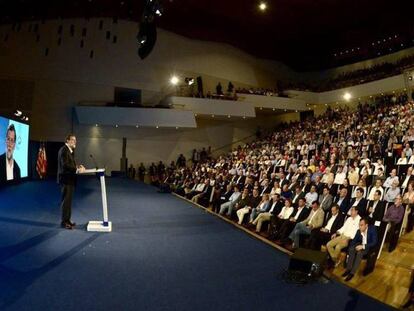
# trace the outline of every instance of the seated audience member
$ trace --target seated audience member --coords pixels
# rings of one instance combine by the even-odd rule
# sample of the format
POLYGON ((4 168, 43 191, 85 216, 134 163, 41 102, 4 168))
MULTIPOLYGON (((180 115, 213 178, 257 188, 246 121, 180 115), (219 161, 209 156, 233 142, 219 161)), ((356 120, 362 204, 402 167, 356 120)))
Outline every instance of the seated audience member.
MULTIPOLYGON (((240 198, 236 203, 234 206, 232 206, 228 207, 228 209, 226 215, 230 217, 231 217, 233 212, 250 205, 250 199, 249 192, 247 188, 244 188, 240 198)), ((224 211, 223 212, 224 214, 224 211)))
POLYGON ((272 215, 270 219, 271 224, 270 231, 270 238, 274 240, 277 238, 277 235, 280 229, 284 222, 289 221, 289 218, 293 215, 294 211, 294 208, 291 203, 291 200, 285 200, 285 204, 280 213, 276 216, 272 215))
POLYGON ((408 204, 408 211, 407 209, 408 215, 407 220, 406 233, 408 233, 412 231, 414 226, 414 182, 410 182, 408 186, 407 192, 404 194, 403 198, 403 202, 404 204, 408 204))
POLYGON ((261 202, 261 200, 258 189, 255 189, 254 188, 252 197, 250 199, 250 204, 244 207, 237 210, 238 224, 240 224, 241 225, 245 215, 248 214, 249 214, 252 209, 257 207, 261 202))
POLYGON ((362 188, 363 190, 363 196, 364 198, 367 191, 366 180, 367 179, 363 176, 362 176, 357 186, 355 187, 353 192, 352 193, 351 198, 355 198, 356 196, 356 192, 358 188, 362 188))
POLYGON ((350 171, 348 173, 349 184, 352 186, 356 186, 358 184, 360 176, 359 177, 359 172, 355 167, 351 166, 350 171))
POLYGON ((392 170, 389 177, 386 179, 383 185, 386 189, 387 188, 391 187, 393 182, 396 181, 398 182, 397 170, 396 169, 392 169, 392 170))
POLYGON ((296 207, 298 203, 299 199, 304 198, 305 196, 304 192, 302 192, 302 187, 300 186, 296 186, 295 190, 295 194, 293 195, 292 202, 293 207, 296 207))
POLYGON ((373 175, 377 176, 379 173, 380 168, 383 172, 385 168, 385 166, 383 164, 382 160, 380 159, 378 159, 376 163, 373 163, 374 169, 373 175))
POLYGON ((332 235, 338 231, 343 225, 344 220, 344 216, 339 211, 339 206, 335 204, 331 208, 330 214, 326 217, 322 228, 317 228, 312 230, 310 238, 308 242, 308 247, 315 250, 320 250, 321 246, 326 244, 330 240, 332 235))
POLYGON ((377 230, 375 226, 369 225, 368 220, 362 218, 359 223, 359 229, 353 239, 350 243, 348 252, 349 256, 347 261, 346 270, 342 275, 345 279, 345 281, 351 280, 356 273, 362 260, 364 255, 368 254, 369 251, 376 246, 377 242, 377 230))
MULTIPOLYGON (((264 212, 259 214, 258 215, 254 220, 252 224, 256 226, 256 232, 260 232, 262 226, 264 222, 269 222, 273 214, 274 215, 278 215, 281 211, 283 207, 283 203, 278 194, 273 194, 272 199, 269 204, 270 208, 269 208, 268 212, 264 212)), ((289 205, 290 203, 289 198, 285 201, 289 201, 289 205)))
MULTIPOLYGON (((209 189, 210 181, 210 180, 206 178, 204 182, 203 190, 194 195, 191 199, 192 202, 197 203, 198 203, 201 198, 206 195, 209 189)), ((200 188, 201 190, 201 187, 200 188)))
POLYGON ((232 194, 229 199, 229 201, 222 204, 221 203, 220 210, 220 215, 222 215, 226 212, 228 212, 229 215, 231 215, 231 211, 232 209, 238 201, 240 199, 241 195, 240 190, 239 192, 239 188, 236 184, 233 189, 234 190, 232 194), (227 211, 231 210, 230 211, 230 212, 227 211))
POLYGON ((316 188, 313 184, 310 188, 310 190, 305 196, 306 203, 306 207, 310 208, 313 202, 318 200, 318 193, 316 192, 316 188))
POLYGON ((284 184, 282 188, 281 197, 285 199, 292 199, 293 195, 292 191, 288 189, 288 184, 284 184))
POLYGON ((289 235, 293 229, 296 224, 306 219, 309 214, 309 210, 306 206, 306 203, 305 198, 301 198, 298 202, 298 206, 299 207, 295 208, 294 212, 290 218, 282 224, 276 238, 277 240, 284 241, 289 235))
POLYGON ((410 165, 414 164, 414 155, 412 155, 409 159, 408 164, 410 165))
POLYGON ((329 192, 329 191, 328 187, 324 187, 323 190, 322 194, 319 197, 319 204, 322 209, 324 212, 328 212, 333 202, 333 197, 329 192))
POLYGON ((399 224, 401 224, 404 216, 405 210, 404 206, 402 204, 402 200, 401 196, 397 196, 394 203, 390 206, 388 208, 384 216, 383 221, 388 223, 390 225, 390 229, 388 230, 389 234, 389 252, 391 252, 395 249, 398 242, 399 236, 399 224))
POLYGON ((266 212, 270 209, 270 203, 269 196, 268 194, 264 194, 260 203, 255 207, 251 209, 250 218, 249 224, 250 223, 252 223, 255 218, 260 214, 266 212))
POLYGON ((300 236, 305 235, 309 236, 312 230, 320 228, 323 224, 324 218, 324 212, 319 205, 318 201, 314 201, 312 204, 312 208, 307 218, 301 222, 297 223, 294 228, 292 232, 290 233, 289 238, 292 242, 292 248, 294 249, 299 247, 300 236))
POLYGON ((342 185, 346 177, 346 172, 343 171, 343 167, 342 166, 338 166, 335 177, 334 182, 334 184, 342 185))
POLYGON ((392 186, 386 190, 384 197, 384 201, 389 202, 394 202, 396 197, 400 195, 400 189, 398 186, 399 184, 397 180, 395 180, 392 182, 392 186))
POLYGON ((260 193, 260 196, 264 196, 262 195, 267 194, 271 192, 271 190, 272 190, 270 185, 269 184, 269 180, 266 178, 263 183, 263 185, 261 185, 262 189, 260 193))
POLYGON ((373 200, 369 200, 368 203, 367 207, 364 213, 363 212, 363 217, 364 217, 368 220, 369 224, 373 225, 378 221, 382 221, 383 217, 384 217, 385 207, 385 202, 380 200, 381 196, 381 192, 378 190, 374 193, 373 198, 373 200))
POLYGON ((397 164, 398 165, 406 165, 408 164, 408 160, 405 154, 403 153, 402 152, 401 158, 398 159, 397 164))
POLYGON ((382 183, 381 179, 377 179, 375 182, 375 184, 371 189, 368 196, 368 200, 373 200, 374 196, 374 194, 376 191, 380 191, 381 195, 381 199, 384 192, 384 188, 382 187, 382 183))
POLYGON ((342 249, 346 248, 348 245, 350 240, 354 238, 357 231, 359 227, 359 222, 361 218, 358 214, 358 210, 354 207, 350 208, 351 216, 347 218, 343 226, 335 233, 331 237, 331 239, 326 245, 330 258, 335 264, 336 267, 340 264, 339 255, 342 249))
POLYGON ((190 192, 186 193, 186 195, 187 199, 191 199, 195 196, 203 192, 206 186, 205 181, 201 179, 196 183, 195 183, 193 187, 190 192))
MULTIPOLYGON (((359 187, 356 190, 356 197, 350 200, 350 207, 356 207, 360 212, 360 214, 364 212, 365 208, 366 208, 367 202, 365 198, 363 198, 363 189, 359 187)), ((350 214, 349 210, 345 213, 349 216, 350 214)))
POLYGON ((412 166, 410 166, 409 168, 408 166, 407 172, 401 186, 402 189, 406 189, 408 187, 409 183, 414 182, 414 171, 412 166))
POLYGON ((335 200, 334 199, 334 203, 338 205, 340 209, 340 212, 345 215, 348 212, 349 208, 349 200, 347 190, 348 189, 344 188, 340 191, 340 193, 339 197, 335 200))

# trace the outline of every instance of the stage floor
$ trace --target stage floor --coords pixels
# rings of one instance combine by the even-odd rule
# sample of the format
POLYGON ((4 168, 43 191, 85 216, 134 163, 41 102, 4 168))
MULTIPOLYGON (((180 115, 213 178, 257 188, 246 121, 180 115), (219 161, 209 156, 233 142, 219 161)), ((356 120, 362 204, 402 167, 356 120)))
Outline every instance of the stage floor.
POLYGON ((60 229, 59 188, 53 181, 39 182, 28 182, 0 190, 0 310, 290 310, 389 310, 389 307, 336 282, 318 283, 301 286, 286 283, 280 279, 280 274, 288 265, 288 256, 216 217, 170 194, 160 194, 153 187, 137 182, 119 178, 107 178, 109 217, 113 224, 113 233, 93 233, 85 231, 88 220, 99 220, 102 216, 99 182, 96 178, 85 178, 79 181, 74 200, 72 220, 79 224, 74 231, 60 229))

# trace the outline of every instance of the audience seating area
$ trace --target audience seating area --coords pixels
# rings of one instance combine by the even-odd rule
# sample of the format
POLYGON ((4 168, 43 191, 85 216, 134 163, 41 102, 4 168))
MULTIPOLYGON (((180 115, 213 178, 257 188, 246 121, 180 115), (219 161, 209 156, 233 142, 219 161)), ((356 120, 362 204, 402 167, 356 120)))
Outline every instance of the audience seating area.
POLYGON ((311 118, 303 122, 292 122, 284 124, 268 135, 218 157, 205 156, 192 159, 190 166, 181 155, 177 162, 160 171, 158 177, 151 181, 159 185, 163 191, 172 191, 239 224, 292 251, 302 246, 318 250, 327 249, 332 266, 340 265, 342 257, 337 254, 342 251, 348 253, 346 280, 350 279, 358 268, 361 258, 354 254, 354 244, 358 238, 363 239, 370 248, 361 252, 368 261, 363 274, 369 273, 374 269, 376 260, 387 245, 387 251, 392 252, 398 243, 399 237, 413 228, 414 180, 414 101, 401 102, 385 98, 372 104, 359 105, 355 111, 348 107, 328 108, 323 115, 311 118), (367 232, 362 228, 368 226, 367 232))

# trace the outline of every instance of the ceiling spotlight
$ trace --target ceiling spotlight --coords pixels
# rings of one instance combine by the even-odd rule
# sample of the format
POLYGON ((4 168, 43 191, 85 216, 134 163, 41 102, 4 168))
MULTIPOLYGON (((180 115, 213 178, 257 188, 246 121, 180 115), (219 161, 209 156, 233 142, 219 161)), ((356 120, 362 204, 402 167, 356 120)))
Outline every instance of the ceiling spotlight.
POLYGON ((161 13, 160 9, 157 9, 155 12, 156 15, 158 16, 162 16, 162 11, 161 13))
POLYGON ((95 124, 95 127, 98 127, 98 124, 95 124))
POLYGON ((27 117, 25 117, 25 121, 28 121, 30 119, 27 117))
POLYGON ((259 8, 261 11, 265 11, 267 9, 267 5, 266 2, 262 2, 259 4, 259 8))
POLYGON ((343 96, 343 98, 347 101, 349 101, 352 97, 352 95, 348 92, 346 92, 343 96))
POLYGON ((172 78, 171 76, 170 83, 173 85, 177 85, 179 81, 178 77, 177 76, 173 76, 172 78))
POLYGON ((21 116, 22 115, 22 111, 18 110, 16 110, 14 114, 16 116, 21 116))

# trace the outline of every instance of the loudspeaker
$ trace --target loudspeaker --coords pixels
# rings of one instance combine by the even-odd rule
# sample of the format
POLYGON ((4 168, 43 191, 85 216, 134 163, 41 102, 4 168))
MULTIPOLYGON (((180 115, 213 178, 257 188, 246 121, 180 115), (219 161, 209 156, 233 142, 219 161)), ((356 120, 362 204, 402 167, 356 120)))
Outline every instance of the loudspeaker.
POLYGON ((325 268, 326 260, 326 253, 318 251, 303 248, 299 248, 290 258, 289 266, 288 270, 291 272, 300 272, 307 275, 311 277, 317 277, 321 276, 325 268))

